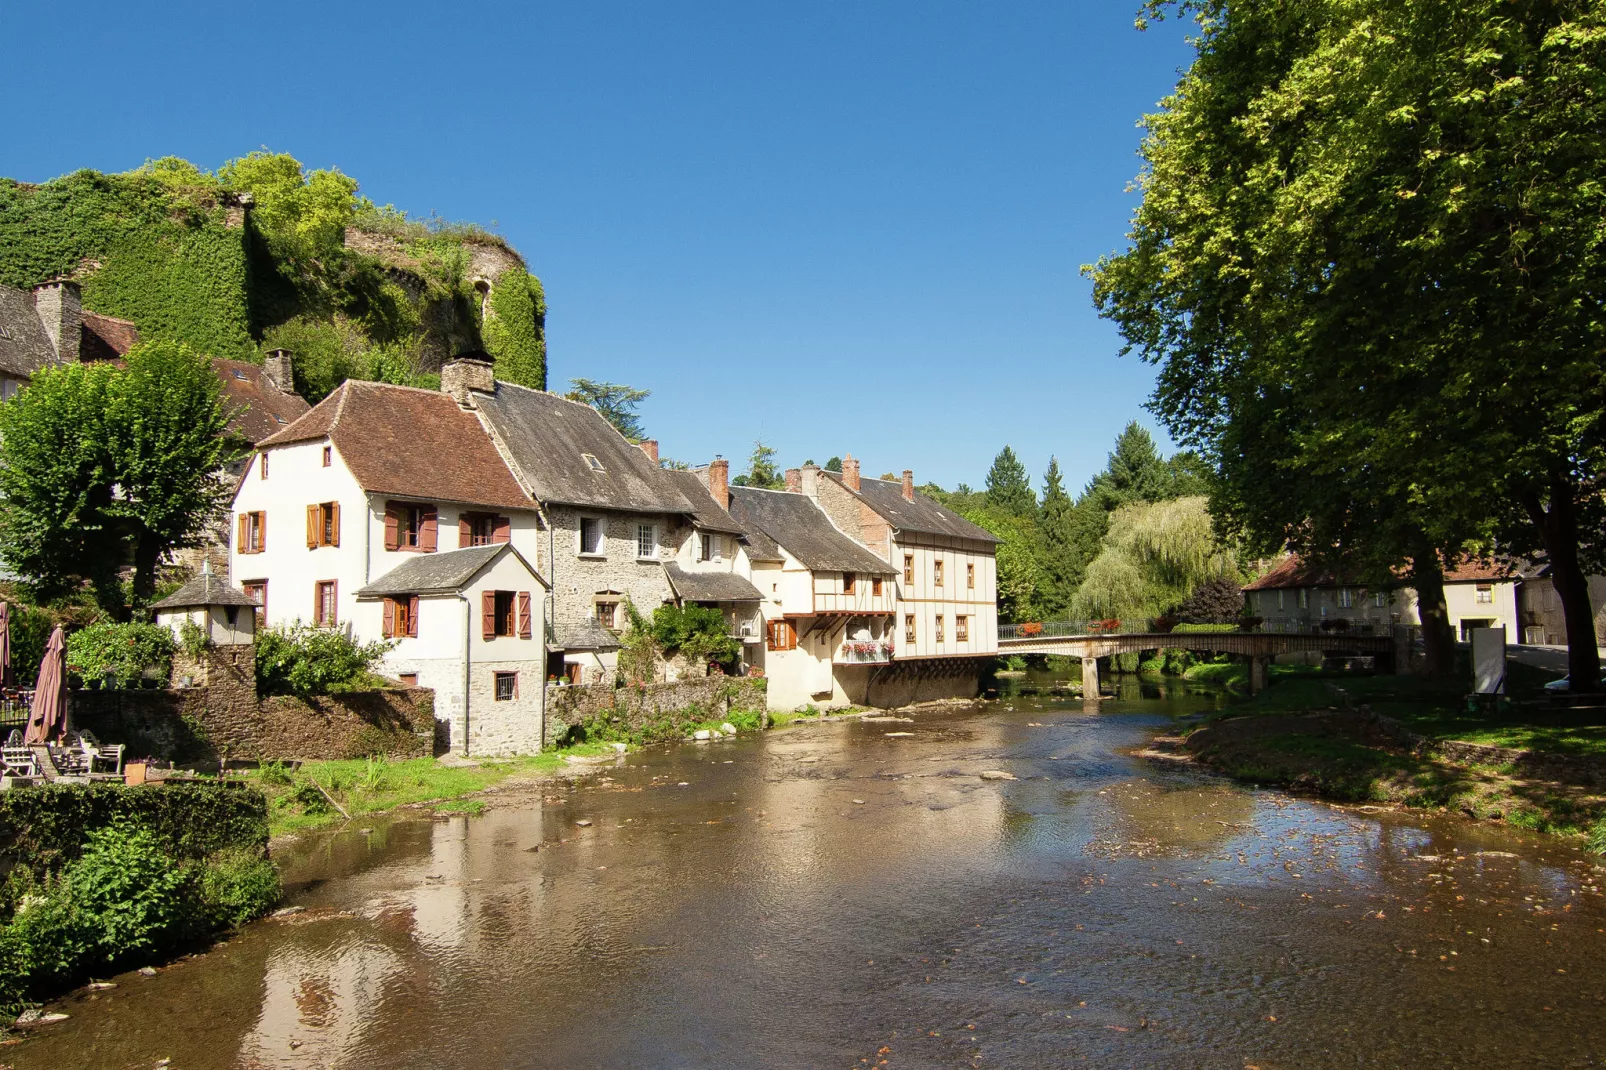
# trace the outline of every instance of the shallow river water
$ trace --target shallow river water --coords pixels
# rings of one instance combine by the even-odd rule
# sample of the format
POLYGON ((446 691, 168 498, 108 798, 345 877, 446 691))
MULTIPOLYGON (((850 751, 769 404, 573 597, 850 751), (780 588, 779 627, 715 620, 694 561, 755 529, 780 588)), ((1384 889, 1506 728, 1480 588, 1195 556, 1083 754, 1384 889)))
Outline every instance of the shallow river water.
POLYGON ((1215 697, 1174 688, 1100 704, 1021 695, 966 711, 798 727, 727 742, 650 749, 518 807, 447 818, 403 817, 308 840, 280 857, 302 913, 261 923, 207 954, 59 1005, 72 1016, 0 1052, 18 1070, 167 1065, 174 1070, 238 1067, 1173 1067, 1228 1068, 1601 1066, 1606 1058, 1606 868, 1569 845, 1460 819, 1339 809, 1131 758, 1124 752, 1215 697))

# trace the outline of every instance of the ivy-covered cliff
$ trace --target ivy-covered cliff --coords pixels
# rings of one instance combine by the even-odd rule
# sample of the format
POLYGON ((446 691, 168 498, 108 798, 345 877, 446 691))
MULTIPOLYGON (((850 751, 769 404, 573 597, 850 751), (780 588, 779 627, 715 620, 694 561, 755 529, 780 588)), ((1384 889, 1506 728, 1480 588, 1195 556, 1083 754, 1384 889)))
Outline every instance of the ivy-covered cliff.
POLYGON ((464 350, 483 349, 494 357, 499 378, 545 389, 544 297, 540 282, 502 238, 471 225, 417 220, 360 196, 356 181, 336 170, 307 170, 289 155, 257 151, 209 173, 172 156, 120 175, 84 170, 38 185, 0 178, 0 285, 26 288, 63 275, 80 280, 85 309, 134 321, 144 339, 174 339, 216 356, 256 361, 270 348, 295 351, 297 388, 314 403, 348 377, 428 385, 444 359, 464 350))

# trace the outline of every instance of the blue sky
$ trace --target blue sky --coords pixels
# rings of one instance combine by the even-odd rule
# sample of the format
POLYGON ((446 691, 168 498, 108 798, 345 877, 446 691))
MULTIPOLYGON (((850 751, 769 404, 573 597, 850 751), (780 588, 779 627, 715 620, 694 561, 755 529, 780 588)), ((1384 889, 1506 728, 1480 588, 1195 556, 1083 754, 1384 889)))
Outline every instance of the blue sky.
POLYGON ((984 3, 921 2, 484 4, 342 3, 13 5, 6 14, 10 40, 0 90, 11 101, 0 174, 38 182, 80 167, 125 171, 149 157, 177 154, 208 168, 262 145, 353 174, 377 203, 495 225, 525 256, 548 290, 551 385, 578 374, 652 389, 642 414, 666 456, 699 462, 721 452, 738 468, 760 436, 789 464, 852 452, 871 474, 912 467, 920 481, 979 486, 997 449, 1010 442, 1037 478, 1056 453, 1074 490, 1101 466, 1119 428, 1142 413, 1153 372, 1134 358, 1118 358, 1119 336, 1095 316, 1079 266, 1121 246, 1132 202, 1139 117, 1168 92, 1190 54, 1178 23, 1135 31, 1136 0, 984 3))

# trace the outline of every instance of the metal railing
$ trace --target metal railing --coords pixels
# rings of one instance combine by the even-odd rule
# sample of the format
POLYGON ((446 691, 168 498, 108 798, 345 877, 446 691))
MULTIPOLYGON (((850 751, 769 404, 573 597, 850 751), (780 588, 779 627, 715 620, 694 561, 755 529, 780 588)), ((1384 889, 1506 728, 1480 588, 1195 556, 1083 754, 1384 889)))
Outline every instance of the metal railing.
POLYGON ((998 625, 999 641, 1068 638, 1089 638, 1117 635, 1217 632, 1229 631, 1253 634, 1310 635, 1330 635, 1338 638, 1347 635, 1382 636, 1390 635, 1394 626, 1392 620, 1363 618, 1250 618, 1232 624, 1218 625, 1189 625, 1151 618, 1032 622, 998 625))

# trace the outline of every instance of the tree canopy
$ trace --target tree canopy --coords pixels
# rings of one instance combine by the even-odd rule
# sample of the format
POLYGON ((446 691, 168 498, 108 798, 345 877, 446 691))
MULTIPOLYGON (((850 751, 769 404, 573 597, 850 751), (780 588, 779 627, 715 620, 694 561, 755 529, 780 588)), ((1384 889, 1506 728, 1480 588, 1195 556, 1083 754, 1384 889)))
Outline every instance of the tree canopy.
POLYGON ((1091 266, 1099 311, 1117 322, 1130 349, 1161 367, 1153 406, 1175 438, 1200 450, 1220 471, 1212 492, 1218 513, 1258 541, 1357 558, 1369 574, 1409 566, 1425 608, 1442 565, 1473 549, 1545 554, 1565 610, 1574 680, 1599 679, 1585 573, 1602 565, 1603 368, 1606 187, 1606 8, 1591 0, 1299 0, 1190 0, 1146 5, 1150 17, 1182 10, 1198 18, 1197 59, 1147 126, 1130 249, 1091 266))
POLYGON ((1009 445, 1005 445, 995 458, 986 479, 985 494, 988 505, 992 508, 1014 516, 1029 516, 1036 511, 1037 503, 1030 484, 1026 468, 1009 445))
POLYGON ((774 490, 785 489, 785 477, 775 462, 776 451, 761 441, 755 441, 753 451, 749 459, 747 471, 732 480, 733 485, 774 490))
POLYGON ((646 436, 636 410, 639 404, 651 394, 650 390, 633 388, 627 385, 574 377, 570 381, 571 389, 564 397, 592 406, 631 442, 639 442, 646 436))

